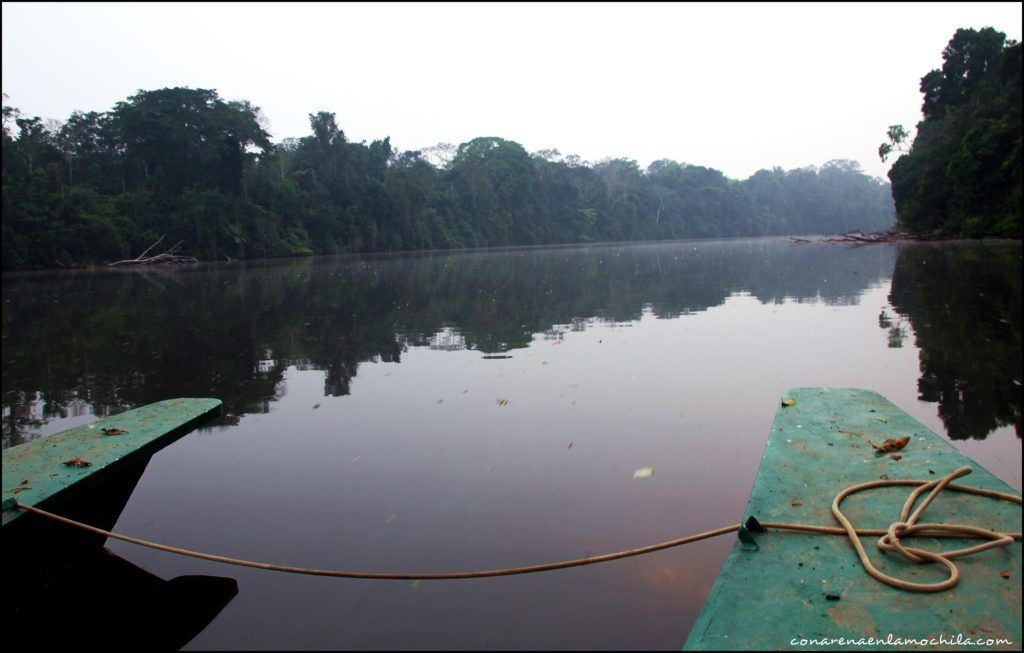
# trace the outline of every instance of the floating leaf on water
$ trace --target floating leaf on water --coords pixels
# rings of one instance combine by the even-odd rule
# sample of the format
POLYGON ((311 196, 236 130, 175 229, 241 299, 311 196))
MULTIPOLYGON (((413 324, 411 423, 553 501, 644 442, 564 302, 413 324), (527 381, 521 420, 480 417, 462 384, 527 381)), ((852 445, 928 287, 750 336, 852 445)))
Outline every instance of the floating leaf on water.
POLYGON ((319 403, 315 404, 314 404, 312 408, 314 409, 314 410, 319 408, 322 405, 319 403))
POLYGON ((510 400, 506 398, 498 398, 496 401, 498 405, 505 406, 509 404, 510 400))
POLYGON ((62 463, 67 466, 80 467, 87 467, 92 465, 92 462, 85 461, 79 458, 76 458, 62 463))
POLYGON ((791 504, 791 506, 795 507, 799 507, 803 505, 802 501, 792 501, 791 504))
POLYGON ((1005 579, 1009 579, 1010 575, 1009 571, 1003 570, 1000 574, 1001 577, 1005 579))
POLYGON ((413 580, 411 584, 411 588, 414 589, 418 588, 421 583, 421 579, 415 579, 417 580, 413 580))
POLYGON ((107 435, 118 435, 127 434, 128 432, 122 429, 118 428, 102 428, 103 433, 107 435))
POLYGON ((653 476, 654 472, 654 467, 644 467, 638 469, 634 471, 633 477, 634 479, 649 478, 653 476))
POLYGON ((836 601, 841 599, 840 595, 834 594, 826 594, 826 600, 832 601, 836 601))
POLYGON ((897 454, 891 454, 890 457, 891 458, 894 460, 899 460, 903 457, 901 455, 897 454))
POLYGON ((567 446, 567 449, 571 449, 573 445, 573 441, 570 441, 567 446))
POLYGON ((792 399, 784 399, 786 400, 782 400, 781 404, 784 406, 790 406, 795 405, 796 401, 792 399))
POLYGON ((901 450, 909 443, 910 437, 902 437, 904 438, 892 439, 886 439, 882 445, 875 445, 873 442, 869 441, 870 445, 880 452, 889 452, 901 450))
POLYGON ((887 423, 888 422, 887 418, 875 416, 870 416, 869 415, 870 419, 876 420, 883 423, 887 423))

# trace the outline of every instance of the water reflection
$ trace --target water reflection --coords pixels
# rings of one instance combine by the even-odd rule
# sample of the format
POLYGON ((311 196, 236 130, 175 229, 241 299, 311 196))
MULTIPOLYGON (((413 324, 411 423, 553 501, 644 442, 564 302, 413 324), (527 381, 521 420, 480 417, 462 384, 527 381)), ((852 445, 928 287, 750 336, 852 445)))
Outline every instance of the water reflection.
POLYGON ((883 308, 878 319, 879 326, 888 331, 888 348, 902 348, 907 334, 902 319, 895 319, 889 315, 887 311, 883 308))
POLYGON ((107 415, 172 396, 216 396, 225 401, 223 423, 235 423, 242 414, 266 412, 277 397, 286 368, 326 370, 325 396, 347 395, 361 362, 398 362, 410 345, 446 350, 472 349, 496 356, 528 345, 536 332, 553 337, 566 330, 579 331, 596 322, 626 322, 639 319, 646 309, 662 319, 697 313, 722 304, 732 294, 746 292, 764 302, 779 302, 788 297, 840 305, 853 303, 866 286, 890 275, 893 250, 874 247, 855 257, 836 257, 832 248, 798 246, 783 240, 761 240, 519 250, 392 257, 345 257, 176 269, 6 275, 3 286, 3 447, 37 436, 49 419, 88 412, 107 415))
POLYGON ((952 438, 983 437, 999 424, 1014 424, 1020 435, 1020 247, 939 246, 902 247, 894 266, 893 247, 862 248, 853 255, 836 256, 837 248, 767 240, 539 249, 391 257, 346 257, 246 264, 217 264, 184 269, 6 275, 3 284, 3 447, 40 435, 51 418, 93 414, 106 415, 172 396, 216 396, 224 399, 224 423, 235 423, 243 414, 266 412, 279 395, 286 368, 325 370, 324 395, 346 396, 362 362, 398 362, 410 346, 452 351, 470 349, 494 356, 527 346, 536 332, 553 338, 598 323, 635 321, 647 310, 663 319, 703 312, 737 293, 748 293, 765 304, 790 298, 836 305, 853 304, 866 287, 893 274, 892 304, 898 314, 880 313, 878 323, 889 332, 888 347, 902 347, 909 321, 921 351, 920 398, 938 403, 952 438))
MULTIPOLYGON (((902 247, 896 259, 890 301, 894 309, 910 321, 920 353, 920 378, 918 385, 920 400, 939 403, 939 414, 950 437, 955 439, 984 438, 999 426, 1012 426, 1021 438, 1021 375, 1022 269, 1020 244, 950 244, 916 244, 902 247)), ((890 342, 900 321, 880 318, 879 325, 890 330, 890 342)))

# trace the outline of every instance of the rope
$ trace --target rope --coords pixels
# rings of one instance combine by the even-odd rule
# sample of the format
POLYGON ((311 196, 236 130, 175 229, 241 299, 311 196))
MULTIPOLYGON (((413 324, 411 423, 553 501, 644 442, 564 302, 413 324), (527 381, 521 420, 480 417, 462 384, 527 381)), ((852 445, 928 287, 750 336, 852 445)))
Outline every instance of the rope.
POLYGON ((256 562, 173 547, 107 531, 32 507, 17 502, 18 507, 82 529, 124 541, 172 553, 208 560, 241 566, 289 573, 344 578, 386 580, 446 580, 479 578, 514 575, 554 570, 609 561, 652 552, 717 536, 738 530, 740 525, 736 524, 694 535, 635 549, 602 555, 559 562, 512 568, 467 572, 437 573, 388 573, 356 572, 314 569, 256 562))
POLYGON ((1010 535, 970 526, 931 523, 916 524, 925 509, 938 494, 947 487, 962 491, 1021 504, 1021 497, 972 487, 951 485, 952 480, 971 473, 972 469, 965 465, 937 480, 921 484, 910 495, 904 504, 899 521, 892 523, 885 534, 878 540, 877 545, 881 550, 896 550, 907 559, 917 563, 936 562, 945 566, 951 572, 948 579, 935 583, 918 583, 902 580, 881 572, 870 562, 856 531, 840 509, 840 504, 847 496, 868 489, 884 485, 909 484, 905 481, 875 481, 852 486, 841 491, 833 500, 832 509, 833 515, 843 526, 857 552, 862 564, 869 575, 891 586, 917 592, 936 592, 951 588, 958 583, 959 571, 951 559, 968 555, 999 546, 1005 546, 1020 538, 1020 534, 1010 535), (920 536, 973 537, 988 538, 989 542, 962 549, 939 553, 935 553, 902 545, 899 540, 900 536, 909 536, 915 534, 920 536), (910 514, 914 504, 921 495, 928 490, 932 490, 918 509, 910 514))
MULTIPOLYGON (((940 591, 956 584, 960 575, 951 559, 1021 540, 1021 533, 1001 533, 975 527, 939 524, 915 524, 922 512, 941 490, 950 489, 1013 502, 1020 504, 1022 499, 1015 495, 953 484, 951 480, 970 473, 971 467, 962 467, 936 481, 912 480, 875 481, 852 486, 839 493, 833 503, 832 512, 843 528, 780 522, 762 522, 763 528, 849 536, 868 574, 883 582, 906 590, 929 592, 940 591), (839 509, 840 502, 851 494, 877 486, 917 486, 905 503, 900 520, 886 529, 856 529, 839 509), (950 569, 951 577, 942 583, 929 584, 913 583, 894 578, 881 572, 870 563, 858 535, 882 535, 877 545, 884 550, 896 550, 914 562, 938 562, 950 569), (938 554, 902 545, 898 538, 914 534, 935 537, 988 538, 989 542, 964 549, 938 554), (909 512, 920 495, 930 489, 931 493, 913 515, 908 518, 909 512)), ((387 580, 449 580, 494 577, 541 572, 600 563, 658 551, 737 531, 741 524, 735 524, 704 532, 643 547, 601 555, 545 564, 480 571, 442 573, 383 573, 328 570, 268 564, 174 547, 108 531, 72 520, 16 501, 15 507, 88 531, 108 537, 158 550, 201 559, 240 566, 288 573, 341 578, 387 580)))

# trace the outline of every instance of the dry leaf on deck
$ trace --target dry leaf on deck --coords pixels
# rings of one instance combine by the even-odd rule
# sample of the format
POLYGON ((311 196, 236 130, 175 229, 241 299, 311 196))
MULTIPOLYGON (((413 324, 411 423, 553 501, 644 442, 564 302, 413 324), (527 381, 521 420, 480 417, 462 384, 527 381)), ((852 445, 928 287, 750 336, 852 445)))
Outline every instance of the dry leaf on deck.
POLYGON ((102 428, 103 433, 107 435, 118 435, 127 434, 128 432, 122 429, 118 428, 102 428))
POLYGON ((898 451, 904 448, 909 443, 910 437, 903 437, 896 439, 886 439, 881 446, 877 445, 869 441, 869 444, 877 450, 881 452, 887 452, 898 451))
POLYGON ((92 462, 85 461, 79 458, 76 458, 62 463, 67 466, 80 467, 87 467, 92 465, 92 462))

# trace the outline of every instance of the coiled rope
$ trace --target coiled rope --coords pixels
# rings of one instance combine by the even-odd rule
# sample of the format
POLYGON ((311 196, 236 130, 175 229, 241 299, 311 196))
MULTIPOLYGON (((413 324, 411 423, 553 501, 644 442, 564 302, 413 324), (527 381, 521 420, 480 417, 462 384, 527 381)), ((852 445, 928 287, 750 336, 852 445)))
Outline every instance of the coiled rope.
MULTIPOLYGON (((760 525, 767 529, 789 530, 832 535, 848 535, 866 571, 873 577, 895 587, 916 592, 934 592, 950 588, 959 581, 959 572, 952 559, 999 546, 1004 546, 1021 539, 1021 533, 1002 533, 972 526, 930 523, 916 524, 922 512, 944 488, 1021 504, 1021 496, 954 484, 952 480, 970 473, 971 467, 962 467, 937 480, 892 480, 874 481, 851 486, 840 492, 833 501, 832 512, 843 528, 778 522, 764 522, 760 525), (843 498, 860 491, 885 486, 918 486, 908 497, 899 520, 885 529, 856 529, 839 509, 843 498), (930 584, 908 582, 882 573, 869 560, 860 539, 859 535, 881 535, 877 545, 884 550, 896 550, 909 560, 918 563, 938 562, 949 568, 950 576, 946 581, 930 584), (912 535, 932 537, 983 538, 991 541, 971 547, 942 553, 935 553, 903 545, 899 537, 912 535), (920 495, 932 490, 919 508, 910 516, 910 511, 920 495)), ((552 563, 479 571, 440 573, 393 573, 359 572, 315 569, 256 562, 169 546, 96 528, 16 501, 16 507, 93 533, 158 550, 201 559, 246 567, 297 574, 358 579, 395 580, 451 580, 505 576, 555 570, 610 561, 666 549, 736 531, 740 528, 740 523, 652 545, 618 552, 552 563)))

